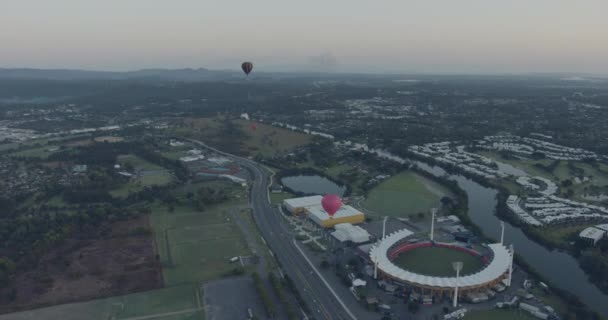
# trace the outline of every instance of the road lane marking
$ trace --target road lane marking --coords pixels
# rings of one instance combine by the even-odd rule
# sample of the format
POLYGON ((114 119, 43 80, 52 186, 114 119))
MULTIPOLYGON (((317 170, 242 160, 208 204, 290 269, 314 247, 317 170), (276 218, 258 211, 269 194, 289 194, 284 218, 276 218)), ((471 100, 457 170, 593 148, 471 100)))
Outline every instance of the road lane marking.
POLYGON ((309 259, 303 251, 298 245, 295 239, 292 239, 293 243, 300 253, 308 263, 310 266, 319 277, 339 303, 345 311, 353 320, 358 320, 336 293, 320 272, 317 269, 314 265, 309 259))
MULTIPOLYGON (((250 193, 253 193, 256 186, 262 187, 263 185, 262 181, 264 175, 256 162, 245 158, 239 157, 229 153, 221 151, 215 148, 211 147, 200 141, 192 139, 186 139, 230 158, 239 160, 243 163, 251 165, 253 167, 254 175, 254 180, 256 172, 260 177, 262 179, 258 179, 253 183, 253 187, 250 193)), ((295 246, 305 259, 310 265, 344 309, 349 316, 354 320, 358 319, 352 314, 323 277, 310 261, 304 253, 298 246, 294 238, 293 242, 295 246)), ((269 184, 266 188, 266 194, 268 203, 271 204, 269 189, 271 183, 274 175, 274 171, 270 170, 272 174, 268 178, 269 184)), ((298 275, 305 285, 309 287, 310 291, 314 294, 314 291, 311 286, 299 270, 295 269, 299 273, 298 275)), ((333 319, 322 303, 316 304, 320 306, 326 319, 333 319)), ((250 205, 255 211, 254 199, 253 195, 250 200, 251 201, 250 205)), ((280 240, 277 244, 281 248, 283 245, 280 240)), ((264 210, 255 210, 257 211, 263 214, 264 210)), ((270 254, 274 256, 272 251, 269 247, 270 254)), ((285 246, 281 249, 285 250, 285 246)), ((259 223, 263 223, 260 220, 259 223)), ((288 253, 291 250, 287 250, 288 253)), ((312 299, 316 302, 314 298, 312 299)), ((271 235, 273 235, 271 231, 271 235)))

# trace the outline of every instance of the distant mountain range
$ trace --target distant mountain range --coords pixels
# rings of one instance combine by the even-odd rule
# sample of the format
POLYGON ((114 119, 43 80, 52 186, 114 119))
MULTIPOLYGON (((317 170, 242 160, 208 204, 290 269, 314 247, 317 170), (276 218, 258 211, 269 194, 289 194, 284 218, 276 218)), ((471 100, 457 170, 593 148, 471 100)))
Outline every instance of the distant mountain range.
POLYGON ((59 69, 44 69, 22 68, 0 68, 0 79, 36 79, 59 80, 135 80, 139 79, 152 80, 156 79, 161 80, 190 81, 215 80, 242 77, 241 73, 236 71, 220 70, 211 70, 204 68, 193 69, 189 68, 183 69, 145 69, 133 71, 120 72, 59 69))
MULTIPOLYGON (((245 77, 240 70, 213 70, 205 68, 164 69, 158 68, 119 72, 115 71, 99 71, 68 69, 45 69, 23 68, 0 68, 0 79, 45 80, 149 80, 172 81, 183 81, 187 82, 196 81, 241 80, 245 77)), ((446 74, 436 73, 410 73, 414 75, 428 77, 446 77, 450 78, 457 77, 491 77, 495 76, 502 77, 535 77, 568 80, 606 80, 608 75, 556 72, 557 73, 525 73, 503 74, 464 74, 450 73, 446 74)), ((354 76, 389 78, 400 74, 336 73, 307 71, 275 72, 254 71, 253 78, 279 79, 300 78, 312 77, 317 78, 331 78, 342 79, 354 76)))

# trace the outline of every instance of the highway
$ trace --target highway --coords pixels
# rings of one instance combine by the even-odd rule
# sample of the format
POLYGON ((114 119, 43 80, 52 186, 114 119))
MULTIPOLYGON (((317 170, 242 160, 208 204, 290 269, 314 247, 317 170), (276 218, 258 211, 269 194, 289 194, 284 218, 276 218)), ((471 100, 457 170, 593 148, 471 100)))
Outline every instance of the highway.
POLYGON ((346 306, 357 302, 350 296, 346 296, 343 301, 312 263, 305 255, 304 251, 299 247, 292 234, 288 232, 283 224, 285 223, 278 209, 271 205, 269 201, 268 192, 271 176, 267 169, 251 160, 226 153, 208 146, 198 140, 189 140, 206 148, 230 158, 243 167, 248 168, 253 175, 250 198, 252 208, 255 221, 266 243, 270 248, 272 253, 280 263, 282 271, 290 277, 298 288, 301 295, 308 305, 314 319, 341 320, 355 320, 360 319, 353 314, 353 309, 346 306))

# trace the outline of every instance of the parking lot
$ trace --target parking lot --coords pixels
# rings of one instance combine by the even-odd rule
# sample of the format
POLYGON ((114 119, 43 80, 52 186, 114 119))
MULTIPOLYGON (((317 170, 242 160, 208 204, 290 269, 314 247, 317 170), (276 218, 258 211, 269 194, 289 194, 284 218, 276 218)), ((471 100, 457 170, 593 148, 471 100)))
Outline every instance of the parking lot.
POLYGON ((250 308, 257 319, 266 319, 264 308, 258 293, 254 286, 253 280, 248 276, 243 277, 229 278, 210 282, 203 285, 205 315, 205 319, 210 320, 225 320, 248 319, 248 308, 250 308))

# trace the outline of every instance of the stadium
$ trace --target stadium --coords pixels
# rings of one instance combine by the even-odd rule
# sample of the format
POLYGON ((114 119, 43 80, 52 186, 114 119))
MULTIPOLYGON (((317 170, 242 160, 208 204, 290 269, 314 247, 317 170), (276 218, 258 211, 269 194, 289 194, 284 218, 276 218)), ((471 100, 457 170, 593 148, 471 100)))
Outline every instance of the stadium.
POLYGON ((419 294, 426 300, 448 299, 453 297, 455 290, 459 298, 465 297, 472 302, 479 302, 487 299, 498 291, 503 291, 505 287, 510 285, 513 259, 512 251, 500 243, 486 245, 484 253, 457 244, 428 241, 414 242, 408 238, 414 233, 406 229, 402 229, 387 236, 372 247, 369 252, 371 261, 374 265, 374 276, 408 288, 413 293, 419 294), (464 260, 465 267, 458 277, 452 267, 452 262, 464 260))

